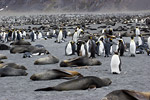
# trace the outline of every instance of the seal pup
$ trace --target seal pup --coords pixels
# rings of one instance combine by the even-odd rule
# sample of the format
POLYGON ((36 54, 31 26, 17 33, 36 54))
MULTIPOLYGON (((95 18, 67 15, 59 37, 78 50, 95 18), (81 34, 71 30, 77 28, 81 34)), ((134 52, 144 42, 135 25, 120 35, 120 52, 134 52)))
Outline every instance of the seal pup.
POLYGON ((77 90, 85 90, 91 88, 96 88, 94 87, 99 88, 100 88, 104 86, 109 86, 112 82, 109 78, 105 78, 103 79, 93 76, 87 76, 85 77, 84 77, 76 79, 70 81, 64 82, 53 87, 49 87, 45 88, 37 89, 34 91, 62 91, 77 90))
POLYGON ((149 100, 150 96, 150 92, 142 92, 131 90, 115 90, 113 91, 108 94, 103 98, 101 99, 104 100, 149 100))
POLYGON ((48 57, 41 58, 37 59, 34 63, 34 65, 41 65, 50 64, 54 64, 59 62, 59 59, 56 57, 50 54, 49 53, 48 57))
POLYGON ((48 80, 57 79, 61 79, 64 78, 62 79, 67 78, 67 79, 72 78, 83 77, 83 75, 82 75, 76 71, 65 70, 61 69, 53 69, 49 70, 42 72, 34 74, 30 77, 30 79, 35 81, 38 80, 48 80))
POLYGON ((102 64, 99 60, 95 59, 89 58, 86 56, 80 56, 82 57, 71 58, 73 59, 64 60, 60 62, 60 67, 72 67, 83 66, 87 66, 100 65, 102 64))
POLYGON ((118 54, 118 52, 114 52, 114 55, 112 56, 110 65, 111 67, 111 73, 116 74, 120 74, 121 72, 121 60, 118 54))

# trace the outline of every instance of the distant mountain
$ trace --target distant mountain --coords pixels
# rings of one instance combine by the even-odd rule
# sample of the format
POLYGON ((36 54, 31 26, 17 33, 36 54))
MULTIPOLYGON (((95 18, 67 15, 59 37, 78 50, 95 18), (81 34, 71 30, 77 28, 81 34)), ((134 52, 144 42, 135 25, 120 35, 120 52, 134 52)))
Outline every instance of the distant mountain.
POLYGON ((150 0, 0 0, 0 11, 4 10, 15 11, 59 11, 59 12, 63 11, 68 12, 72 12, 77 11, 75 12, 80 12, 87 11, 85 12, 103 11, 125 11, 133 11, 146 10, 150 10, 150 0))

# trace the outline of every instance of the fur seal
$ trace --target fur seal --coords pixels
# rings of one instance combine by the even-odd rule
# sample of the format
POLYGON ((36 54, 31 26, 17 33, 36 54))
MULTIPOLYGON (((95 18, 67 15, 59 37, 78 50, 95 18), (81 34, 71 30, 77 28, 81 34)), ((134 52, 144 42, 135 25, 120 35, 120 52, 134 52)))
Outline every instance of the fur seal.
POLYGON ((69 78, 74 78, 75 77, 76 79, 76 75, 78 77, 82 77, 82 75, 76 71, 65 70, 59 69, 50 69, 52 70, 48 70, 44 72, 36 73, 38 74, 33 74, 30 78, 30 79, 35 81, 38 80, 50 80, 54 79, 69 78))
POLYGON ((49 54, 49 51, 44 48, 35 48, 35 49, 31 51, 32 55, 36 55, 49 54))
POLYGON ((21 40, 17 40, 19 41, 15 41, 11 43, 9 44, 11 45, 31 45, 31 43, 27 41, 21 40))
POLYGON ((8 57, 2 54, 0 54, 0 60, 4 59, 8 59, 6 58, 8 57))
POLYGON ((10 48, 11 47, 5 44, 1 44, 0 42, 0 50, 9 50, 10 48))
POLYGON ((45 54, 49 54, 49 50, 48 52, 45 48, 39 48, 34 46, 28 45, 21 45, 19 46, 15 46, 10 49, 10 53, 22 53, 29 52, 33 54, 37 54, 35 55, 39 54, 37 55, 45 54))
POLYGON ((0 64, 3 63, 4 63, 4 62, 0 60, 0 64))
POLYGON ((113 91, 106 95, 102 100, 149 100, 150 98, 150 92, 141 92, 130 90, 116 90, 114 91, 113 91))
POLYGON ((26 76, 28 74, 25 70, 19 69, 8 67, 2 67, 4 68, 0 68, 0 77, 11 76, 26 76))
POLYGON ((25 66, 16 64, 17 63, 7 63, 5 64, 0 64, 0 68, 7 67, 9 67, 17 69, 27 70, 27 68, 25 66))
POLYGON ((103 79, 93 76, 87 76, 85 77, 84 77, 76 79, 70 81, 64 82, 53 87, 49 87, 45 88, 37 89, 34 91, 62 91, 77 90, 85 90, 89 88, 95 88, 93 87, 100 88, 104 86, 109 86, 111 84, 111 80, 109 78, 105 78, 103 79))
POLYGON ((82 56, 84 57, 79 57, 66 60, 62 61, 61 60, 60 67, 68 67, 71 66, 69 67, 83 66, 87 66, 100 65, 102 64, 99 60, 95 59, 89 58, 86 56, 82 56))
POLYGON ((21 53, 30 52, 35 49, 35 47, 30 45, 21 45, 19 46, 15 46, 10 49, 10 53, 21 53))
POLYGON ((59 59, 56 57, 50 54, 49 53, 48 57, 40 58, 35 61, 34 64, 37 65, 51 64, 54 64, 59 62, 59 59))

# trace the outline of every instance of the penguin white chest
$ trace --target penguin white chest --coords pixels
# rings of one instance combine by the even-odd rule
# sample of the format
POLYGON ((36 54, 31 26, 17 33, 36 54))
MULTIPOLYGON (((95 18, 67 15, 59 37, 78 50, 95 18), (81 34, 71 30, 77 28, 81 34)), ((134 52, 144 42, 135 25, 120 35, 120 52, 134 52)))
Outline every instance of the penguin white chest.
POLYGON ((150 49, 150 36, 148 39, 148 43, 147 41, 149 49, 150 49))
POLYGON ((61 41, 63 37, 62 31, 60 31, 58 35, 58 42, 62 42, 61 41))
POLYGON ((137 27, 136 30, 136 36, 140 35, 140 31, 137 27))
POLYGON ((77 42, 77 39, 78 35, 76 31, 73 36, 73 41, 77 42))
POLYGON ((119 67, 121 62, 119 56, 117 55, 113 55, 111 61, 110 65, 111 67, 111 73, 113 73, 114 72, 119 74, 120 72, 120 71, 119 67))
POLYGON ((68 43, 66 49, 66 55, 71 55, 72 53, 72 48, 71 43, 68 43))
POLYGON ((85 56, 86 54, 85 48, 83 43, 81 46, 81 56, 85 56))
POLYGON ((141 37, 138 37, 138 45, 142 45, 142 42, 141 37))
POLYGON ((100 54, 102 54, 104 53, 104 45, 102 41, 100 41, 99 51, 100 49, 99 53, 100 51, 100 54))
POLYGON ((42 34, 43 33, 39 32, 38 37, 38 39, 41 39, 42 38, 42 34))
POLYGON ((90 46, 89 41, 89 39, 86 44, 88 56, 89 58, 91 55, 90 48, 89 44, 90 46))
POLYGON ((130 46, 130 52, 131 54, 135 54, 136 50, 136 45, 134 41, 132 40, 131 39, 130 46))

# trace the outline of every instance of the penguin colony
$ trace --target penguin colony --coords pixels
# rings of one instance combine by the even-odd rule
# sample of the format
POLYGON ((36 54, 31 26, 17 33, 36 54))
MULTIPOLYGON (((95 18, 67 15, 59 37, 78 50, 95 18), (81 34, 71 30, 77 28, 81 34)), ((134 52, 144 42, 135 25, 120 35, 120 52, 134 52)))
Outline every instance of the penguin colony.
MULTIPOLYGON (((100 16, 84 15, 84 17, 80 16, 72 15, 72 17, 68 17, 63 15, 45 15, 44 19, 38 16, 26 17, 25 15, 23 20, 21 16, 17 18, 13 16, 9 17, 1 17, 0 34, 0 50, 10 50, 10 53, 22 53, 22 60, 27 59, 33 59, 37 54, 40 58, 33 62, 33 66, 41 65, 52 64, 58 63, 59 67, 64 67, 64 70, 60 69, 55 69, 49 68, 49 70, 35 74, 33 73, 29 73, 34 75, 31 75, 30 79, 34 81, 39 80, 64 79, 73 79, 50 88, 42 87, 38 87, 37 91, 41 90, 48 91, 54 90, 58 91, 71 90, 82 90, 83 86, 79 87, 73 88, 68 87, 73 82, 77 82, 81 80, 89 80, 85 82, 95 81, 93 85, 91 82, 90 85, 84 88, 83 90, 91 88, 99 88, 103 86, 107 86, 111 85, 111 77, 106 85, 106 80, 93 75, 88 76, 84 76, 83 74, 76 71, 72 71, 66 70, 67 68, 59 63, 60 60, 67 64, 67 67, 79 67, 84 68, 84 66, 92 66, 96 63, 97 65, 101 65, 101 59, 105 59, 110 58, 109 64, 109 68, 107 72, 115 77, 117 76, 112 74, 119 74, 123 75, 127 70, 123 70, 124 64, 121 59, 124 57, 128 57, 132 59, 136 58, 138 54, 145 56, 147 55, 150 56, 150 45, 149 20, 149 15, 141 16, 131 16, 133 15, 122 17, 124 16, 118 16, 118 18, 115 16, 111 17, 111 16, 105 18, 100 16), (69 59, 68 60, 60 59, 54 56, 50 53, 51 51, 46 49, 43 44, 36 44, 37 41, 47 41, 51 40, 57 45, 62 47, 61 44, 65 44, 65 47, 59 52, 69 59), (19 20, 26 25, 30 25, 27 27, 18 28, 15 26, 20 26, 19 20), (98 24, 100 26, 97 29, 90 27, 94 24, 98 24), (119 27, 114 27, 117 23, 121 23, 119 27), (96 81, 99 81, 103 83, 99 85, 96 81), (12 19, 16 19, 15 23, 12 19), (63 85, 68 83, 69 85, 63 85), (82 60, 80 63, 80 58, 82 60), (64 86, 68 88, 61 87, 64 86), (115 17, 115 20, 112 18, 115 17), (45 55, 46 57, 41 56, 45 55), (35 25, 39 25, 38 27, 35 25), (136 23, 136 25, 133 24, 136 23)), ((25 66, 14 63, 8 62, 2 59, 10 59, 6 56, 1 54, 0 57, 0 77, 11 76, 26 76, 28 70, 25 66)), ((53 45, 52 43, 48 45, 53 45)))

